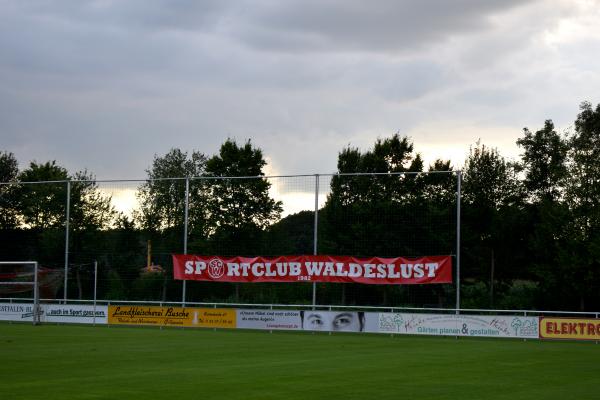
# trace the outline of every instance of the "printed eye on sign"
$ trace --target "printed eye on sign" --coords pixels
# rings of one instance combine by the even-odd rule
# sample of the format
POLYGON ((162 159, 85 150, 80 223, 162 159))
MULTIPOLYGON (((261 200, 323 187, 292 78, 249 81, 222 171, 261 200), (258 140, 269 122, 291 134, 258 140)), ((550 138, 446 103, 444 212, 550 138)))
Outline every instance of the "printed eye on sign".
POLYGON ((451 256, 431 256, 416 258, 383 258, 379 257, 359 258, 344 256, 329 256, 325 255, 315 256, 284 256, 271 258, 261 257, 231 257, 188 255, 172 255, 174 279, 225 282, 322 282, 376 284, 429 284, 452 283, 452 265, 451 256))
POLYGON ((546 339, 596 340, 596 341, 600 340, 600 319, 587 319, 565 318, 552 318, 542 317, 540 320, 540 338, 546 339))

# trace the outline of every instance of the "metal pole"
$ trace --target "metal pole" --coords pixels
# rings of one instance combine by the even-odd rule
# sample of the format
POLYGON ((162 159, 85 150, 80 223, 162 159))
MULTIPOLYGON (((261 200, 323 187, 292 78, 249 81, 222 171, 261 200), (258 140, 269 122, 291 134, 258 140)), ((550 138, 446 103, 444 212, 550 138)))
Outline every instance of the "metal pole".
POLYGON ((33 325, 37 325, 39 317, 39 302, 38 279, 38 262, 34 262, 34 286, 33 290, 34 294, 33 305, 33 315, 32 322, 33 320, 33 325))
MULTIPOLYGON (((313 249, 313 254, 317 256, 318 250, 317 251, 318 238, 318 208, 319 186, 319 174, 315 174, 315 201, 314 222, 314 226, 313 249)), ((314 311, 316 304, 316 282, 312 282, 312 305, 314 311)))
POLYGON ((65 233, 65 244, 64 277, 64 298, 63 298, 65 305, 67 301, 68 270, 69 254, 69 234, 70 212, 70 198, 71 186, 70 181, 67 181, 67 189, 66 210, 65 233))
POLYGON ((460 306, 460 250, 461 216, 461 181, 462 179, 461 172, 460 169, 457 173, 457 203, 456 216, 457 220, 456 229, 456 271, 457 276, 456 281, 456 313, 459 314, 460 306))
MULTIPOLYGON (((189 178, 186 178, 185 195, 185 200, 184 223, 184 229, 183 248, 184 254, 187 254, 188 238, 188 230, 189 208, 189 178)), ((186 280, 183 280, 182 291, 182 307, 185 307, 186 297, 186 280)))
POLYGON ((96 321, 96 311, 97 291, 97 260, 95 260, 94 263, 94 288, 93 307, 93 324, 95 327, 96 321))

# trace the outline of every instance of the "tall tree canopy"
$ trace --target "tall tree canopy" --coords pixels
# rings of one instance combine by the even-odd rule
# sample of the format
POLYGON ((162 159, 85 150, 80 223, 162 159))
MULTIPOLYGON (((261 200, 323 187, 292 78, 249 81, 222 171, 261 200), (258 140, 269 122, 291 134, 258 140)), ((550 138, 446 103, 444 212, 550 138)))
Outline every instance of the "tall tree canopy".
POLYGON ((17 199, 15 196, 16 186, 13 184, 16 182, 19 172, 17 160, 13 153, 2 151, 4 152, 0 152, 0 229, 7 229, 16 227, 18 224, 17 203, 17 199))
POLYGON ((525 172, 525 177, 523 181, 524 186, 531 197, 538 201, 553 201, 559 197, 567 172, 566 164, 568 145, 564 139, 555 131, 553 122, 546 119, 544 128, 533 133, 527 128, 523 129, 524 137, 517 139, 517 145, 523 148, 522 162, 525 172))
POLYGON ((561 248, 561 255, 560 264, 569 266, 566 277, 579 296, 581 310, 586 308, 586 299, 597 297, 600 290, 600 138, 600 104, 594 109, 590 103, 585 102, 581 104, 580 111, 575 122, 575 132, 570 139, 569 162, 569 179, 566 186, 566 201, 570 212, 568 222, 560 230, 564 239, 564 244, 561 248))
POLYGON ((516 262, 521 255, 523 238, 525 234, 521 228, 521 216, 523 192, 517 173, 516 164, 506 161, 497 150, 478 143, 469 152, 463 171, 462 200, 462 217, 461 221, 462 235, 463 262, 464 266, 461 270, 466 278, 473 278, 483 282, 489 282, 490 301, 486 306, 494 306, 494 285, 497 278, 507 280, 515 276, 516 262))
POLYGON ((401 137, 397 133, 390 137, 377 140, 372 149, 363 153, 357 148, 346 147, 338 155, 338 175, 332 178, 331 189, 328 202, 343 205, 347 205, 359 202, 364 202, 388 200, 397 201, 408 198, 414 188, 415 177, 399 175, 374 177, 370 176, 346 176, 342 174, 355 173, 382 173, 419 172, 423 171, 423 163, 420 154, 413 154, 413 144, 408 137, 401 137))
POLYGON ((264 174, 263 169, 266 164, 261 150, 253 147, 249 140, 240 146, 234 140, 228 139, 222 145, 218 154, 210 158, 206 164, 206 174, 210 177, 216 177, 208 182, 208 223, 213 233, 222 230, 233 230, 246 227, 253 227, 264 229, 278 219, 282 210, 282 203, 270 198, 269 191, 271 184, 267 179, 261 178, 264 174), (221 177, 260 177, 250 179, 217 179, 221 177))
POLYGON ((69 178, 69 175, 66 169, 56 164, 56 160, 40 164, 36 162, 31 162, 28 168, 22 171, 18 177, 19 181, 24 182, 41 182, 29 184, 19 186, 18 194, 19 202, 19 208, 23 223, 32 228, 38 228, 42 229, 62 226, 65 222, 66 212, 67 187, 66 182, 69 178))
MULTIPOLYGON (((195 150, 190 154, 174 147, 163 156, 155 155, 152 165, 147 171, 148 179, 138 190, 137 196, 141 207, 135 217, 143 229, 154 231, 161 231, 177 227, 183 227, 185 215, 185 180, 180 178, 189 178, 198 177, 204 174, 206 163, 205 155, 195 150)), ((194 181, 190 186, 189 197, 189 219, 190 231, 203 233, 205 214, 204 210, 205 194, 204 186, 199 182, 194 181)))
POLYGON ((99 190, 94 177, 85 171, 78 172, 71 176, 65 168, 56 164, 56 161, 50 161, 42 164, 35 162, 31 162, 29 167, 19 173, 18 180, 23 183, 28 182, 33 183, 19 185, 17 190, 19 215, 24 224, 32 228, 51 228, 63 226, 66 220, 67 198, 67 181, 71 181, 70 186, 70 223, 72 229, 105 229, 111 226, 117 214, 112 206, 110 197, 105 195, 99 190))

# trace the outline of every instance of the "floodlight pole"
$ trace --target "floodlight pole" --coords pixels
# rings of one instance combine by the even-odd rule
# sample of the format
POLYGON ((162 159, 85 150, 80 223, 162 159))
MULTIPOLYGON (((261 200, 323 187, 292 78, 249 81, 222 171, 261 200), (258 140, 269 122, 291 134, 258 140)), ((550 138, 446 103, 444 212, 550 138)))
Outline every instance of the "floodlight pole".
POLYGON ((460 169, 457 173, 457 203, 456 216, 457 220, 456 227, 456 314, 460 314, 460 250, 461 218, 461 185, 462 175, 460 169))
POLYGON ((69 250, 69 234, 70 212, 71 182, 67 180, 67 188, 66 209, 65 232, 65 246, 64 269, 64 298, 63 298, 65 305, 67 302, 67 296, 68 274, 69 250))
POLYGON ((97 270, 98 264, 96 259, 94 262, 94 287, 93 308, 93 323, 94 327, 96 323, 96 312, 97 292, 97 270))
POLYGON ((32 322, 33 320, 33 325, 37 325, 40 314, 39 305, 39 301, 38 280, 38 261, 34 262, 34 283, 33 294, 34 298, 33 305, 33 315, 32 322))
MULTIPOLYGON (((184 231, 183 246, 183 250, 184 254, 187 254, 188 240, 188 231, 189 209, 189 177, 186 177, 185 195, 184 210, 184 231)), ((182 307, 185 307, 186 297, 186 280, 183 280, 182 287, 182 307)))
MULTIPOLYGON (((318 250, 317 251, 318 238, 318 208, 319 186, 319 174, 315 174, 315 201, 314 222, 314 226, 313 249, 313 254, 317 256, 318 250)), ((312 305, 314 311, 316 304, 316 282, 312 282, 312 305)))

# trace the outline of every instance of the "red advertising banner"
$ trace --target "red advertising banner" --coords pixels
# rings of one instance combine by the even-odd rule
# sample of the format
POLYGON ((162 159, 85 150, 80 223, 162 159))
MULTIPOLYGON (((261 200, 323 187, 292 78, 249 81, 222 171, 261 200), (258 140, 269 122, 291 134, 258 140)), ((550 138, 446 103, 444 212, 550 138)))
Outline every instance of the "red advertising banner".
POLYGON ((346 256, 309 255, 270 257, 233 257, 186 255, 173 255, 173 263, 174 279, 223 282, 330 282, 339 283, 388 284, 419 284, 452 283, 452 267, 451 256, 430 256, 418 258, 357 258, 346 256))

